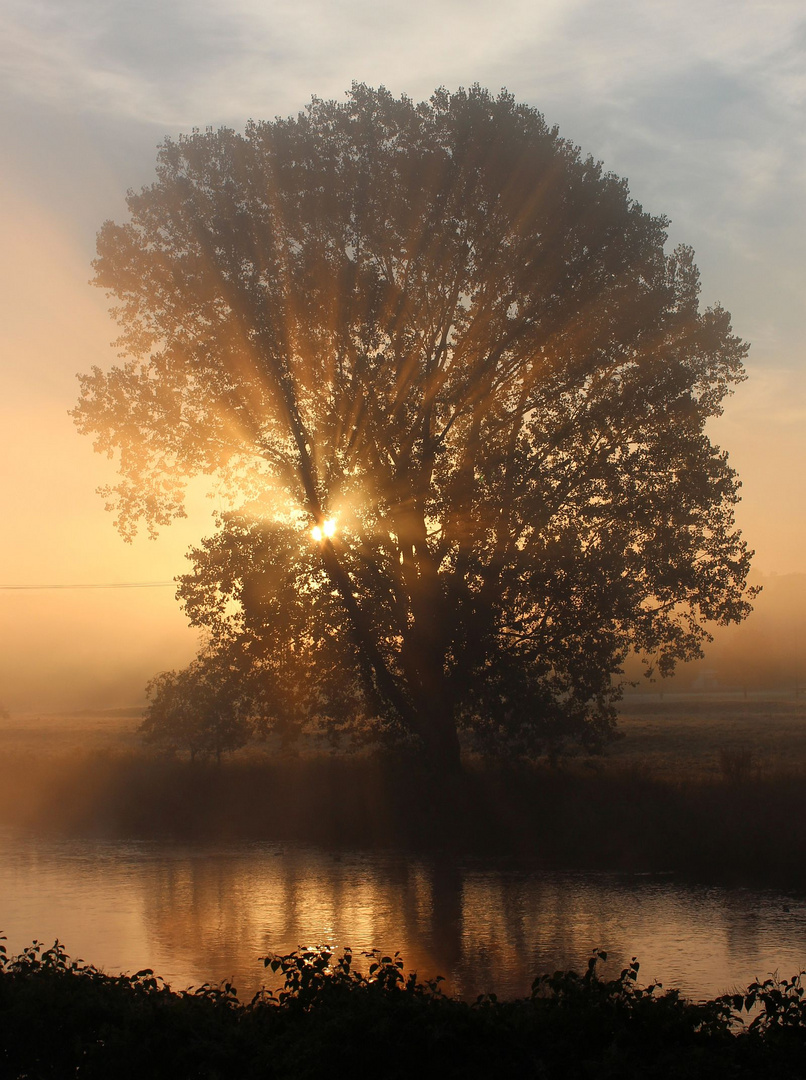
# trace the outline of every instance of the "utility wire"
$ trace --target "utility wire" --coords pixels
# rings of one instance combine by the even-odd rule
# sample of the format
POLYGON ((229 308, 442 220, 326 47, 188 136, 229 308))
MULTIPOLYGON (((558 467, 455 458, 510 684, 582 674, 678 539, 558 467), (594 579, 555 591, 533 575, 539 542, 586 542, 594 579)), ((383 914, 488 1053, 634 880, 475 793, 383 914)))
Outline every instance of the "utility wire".
POLYGON ((88 589, 107 589, 168 587, 177 585, 176 581, 159 581, 157 582, 134 582, 95 584, 25 585, 0 585, 0 590, 7 591, 30 591, 88 589))

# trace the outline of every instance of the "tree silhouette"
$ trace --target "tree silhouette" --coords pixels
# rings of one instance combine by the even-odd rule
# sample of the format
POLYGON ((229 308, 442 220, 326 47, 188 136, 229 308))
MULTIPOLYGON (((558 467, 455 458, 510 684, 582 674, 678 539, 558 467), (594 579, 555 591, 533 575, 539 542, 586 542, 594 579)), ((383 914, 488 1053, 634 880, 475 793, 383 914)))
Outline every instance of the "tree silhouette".
POLYGON ((742 379, 745 350, 721 307, 698 310, 698 274, 689 248, 664 253, 667 220, 644 213, 626 187, 505 92, 438 90, 426 104, 356 84, 343 104, 315 99, 300 116, 166 140, 159 153, 156 184, 128 197, 129 223, 105 223, 99 234, 95 281, 117 298, 122 365, 83 376, 75 421, 101 451, 119 454, 121 482, 106 493, 124 537, 143 519, 153 530, 183 513, 183 481, 194 474, 213 474, 232 503, 179 587, 186 610, 221 646, 236 644, 278 715, 296 712, 408 734, 442 770, 458 766, 460 729, 478 744, 532 753, 564 739, 602 740, 612 729, 620 663, 631 648, 659 659, 663 669, 700 653, 705 620, 736 621, 746 616, 749 554, 733 524, 738 482, 725 454, 704 433, 732 385, 742 379))
POLYGON ((146 690, 149 701, 144 720, 139 729, 144 741, 164 751, 188 753, 190 759, 214 757, 219 763, 223 755, 243 747, 252 736, 254 704, 239 677, 238 666, 231 663, 222 654, 202 654, 183 670, 162 672, 149 682, 146 690))

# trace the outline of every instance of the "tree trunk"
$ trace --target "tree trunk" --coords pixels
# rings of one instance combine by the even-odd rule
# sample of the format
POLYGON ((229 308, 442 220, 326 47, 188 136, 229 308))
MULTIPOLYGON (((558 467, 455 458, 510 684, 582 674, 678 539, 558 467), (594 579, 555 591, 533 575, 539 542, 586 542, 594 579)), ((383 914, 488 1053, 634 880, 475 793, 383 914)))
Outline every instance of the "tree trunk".
POLYGON ((429 769, 439 776, 455 775, 461 772, 461 754, 456 722, 455 703, 444 673, 444 650, 441 646, 438 624, 440 620, 435 610, 427 631, 418 633, 416 628, 405 645, 402 658, 407 682, 411 692, 414 706, 413 728, 422 741, 429 769))
POLYGON ((423 702, 417 710, 418 732, 423 742, 427 760, 427 767, 438 777, 447 777, 459 775, 462 770, 460 744, 453 710, 445 699, 445 695, 440 695, 428 702, 423 702))

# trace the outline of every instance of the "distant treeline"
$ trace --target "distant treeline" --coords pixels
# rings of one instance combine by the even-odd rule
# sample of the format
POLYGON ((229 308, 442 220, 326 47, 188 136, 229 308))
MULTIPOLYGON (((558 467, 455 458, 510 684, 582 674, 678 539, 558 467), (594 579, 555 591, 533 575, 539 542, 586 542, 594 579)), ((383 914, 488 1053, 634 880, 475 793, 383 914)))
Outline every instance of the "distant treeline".
POLYGON ((174 992, 149 970, 116 977, 69 958, 59 943, 44 951, 35 943, 17 957, 0 959, 0 1074, 11 1079, 75 1076, 89 1080, 174 1080, 192 1077, 196 1080, 293 1080, 372 1074, 387 1078, 434 1077, 442 1078, 505 1077, 617 1080, 650 1076, 654 1080, 802 1076, 806 1042, 806 1007, 802 975, 752 984, 744 991, 700 1003, 688 1002, 676 990, 639 986, 636 960, 611 981, 600 978, 597 967, 607 954, 595 953, 583 975, 565 970, 535 978, 530 997, 510 1002, 483 995, 473 1004, 442 994, 438 980, 419 982, 397 956, 365 955, 366 974, 356 970, 349 950, 338 958, 322 947, 266 959, 267 967, 283 980, 278 994, 263 992, 243 1004, 230 984, 174 992))

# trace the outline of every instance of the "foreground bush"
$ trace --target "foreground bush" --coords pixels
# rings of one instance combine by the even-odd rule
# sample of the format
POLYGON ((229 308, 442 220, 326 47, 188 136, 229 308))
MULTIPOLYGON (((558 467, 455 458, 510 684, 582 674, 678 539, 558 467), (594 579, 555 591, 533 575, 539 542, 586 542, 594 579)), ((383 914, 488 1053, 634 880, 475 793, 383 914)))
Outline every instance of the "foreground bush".
POLYGON ((355 970, 349 949, 339 958, 323 947, 267 958, 266 964, 284 983, 279 992, 263 991, 243 1004, 230 984, 174 992, 149 970, 115 977, 69 957, 59 943, 44 951, 37 942, 11 959, 0 946, 0 1074, 4 1078, 171 1078, 295 1078, 339 1077, 367 1071, 384 1076, 595 1078, 654 1077, 730 1077, 803 1076, 806 1062, 806 1004, 801 976, 752 984, 745 992, 697 1004, 684 1000, 676 990, 638 986, 636 960, 613 981, 600 978, 597 967, 607 954, 595 953, 583 975, 570 971, 536 978, 530 998, 502 1003, 490 994, 470 1003, 444 995, 437 980, 419 983, 415 973, 404 975, 401 958, 371 954, 366 974, 355 970))

